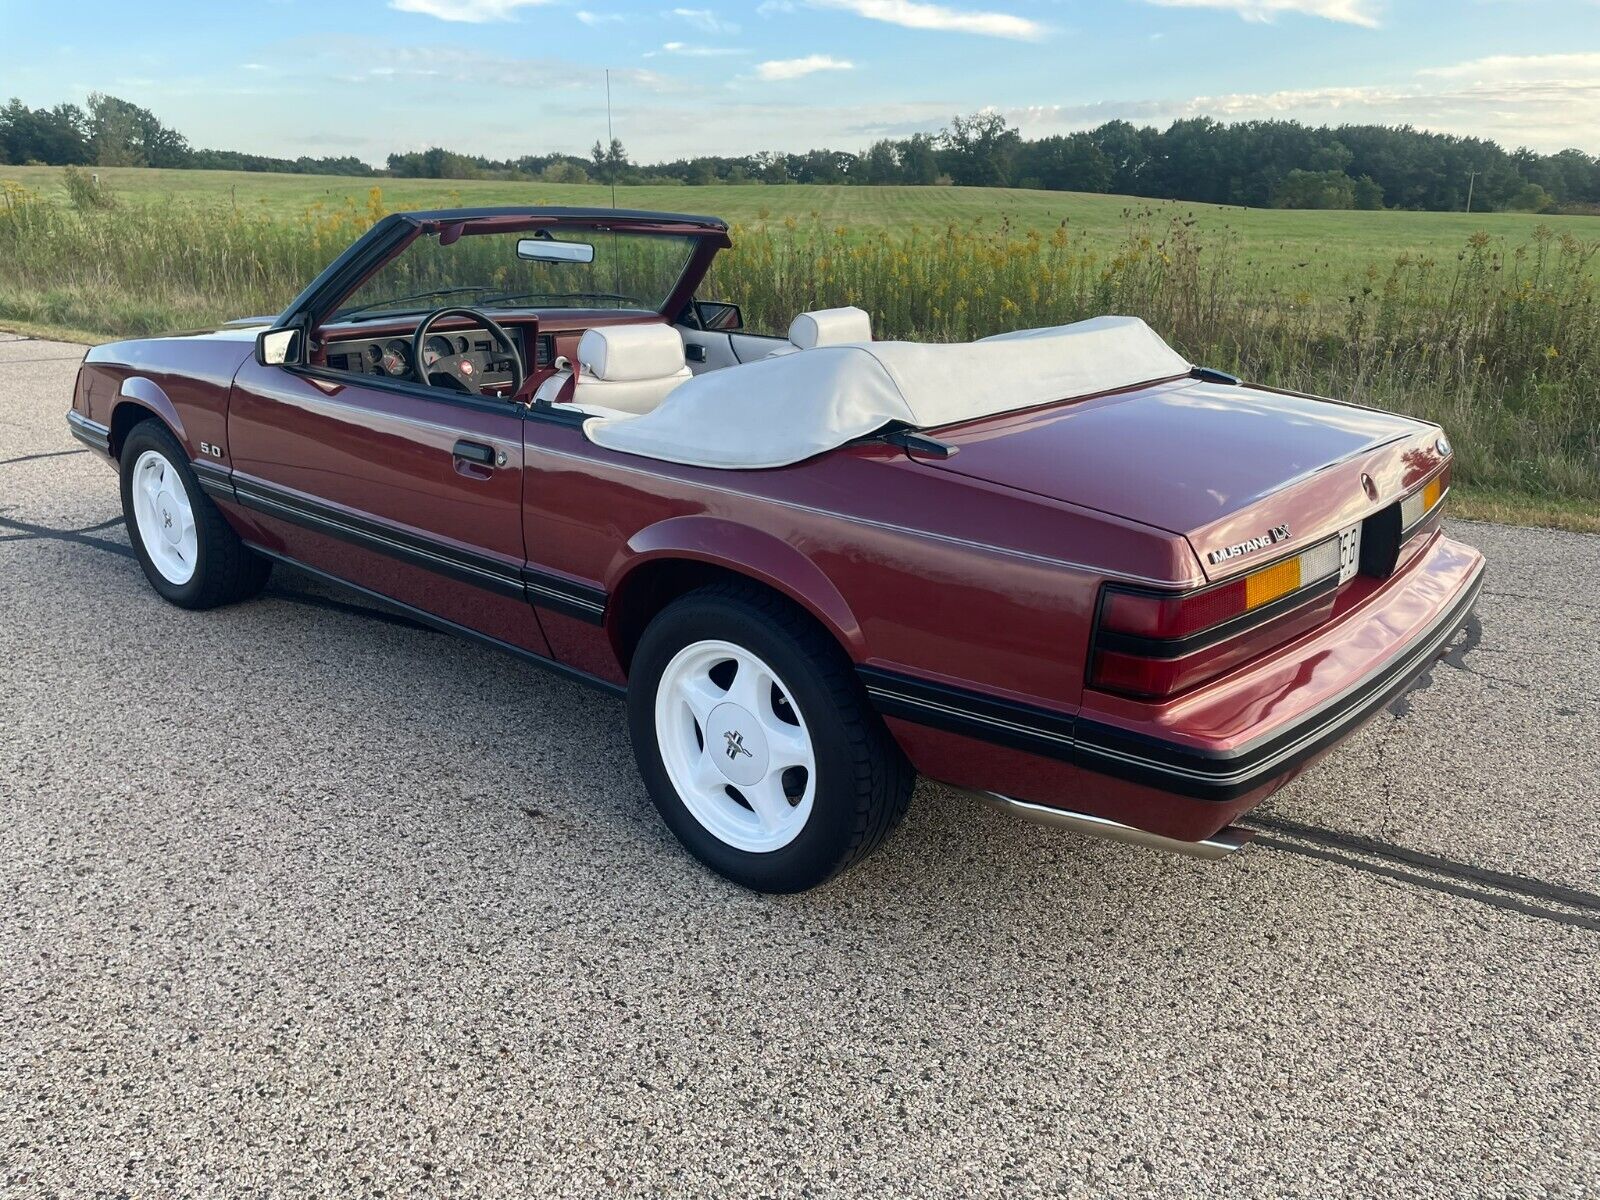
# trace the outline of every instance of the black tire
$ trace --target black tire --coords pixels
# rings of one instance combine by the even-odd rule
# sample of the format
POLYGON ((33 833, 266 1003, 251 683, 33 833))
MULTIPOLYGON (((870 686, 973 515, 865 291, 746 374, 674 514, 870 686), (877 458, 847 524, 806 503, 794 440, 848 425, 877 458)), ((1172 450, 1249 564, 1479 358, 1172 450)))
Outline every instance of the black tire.
POLYGON ((698 589, 669 604, 647 627, 633 656, 627 702, 630 732, 640 772, 653 803, 680 842, 706 866, 746 888, 765 893, 794 893, 815 887, 870 855, 905 817, 916 775, 874 710, 841 648, 808 614, 783 597, 754 585, 731 582, 698 589), (655 715, 656 691, 670 662, 686 645, 709 640, 729 641, 754 653, 782 678, 810 733, 818 772, 812 810, 798 836, 777 850, 755 853, 729 845, 704 826, 686 806, 671 781, 658 741, 655 715))
POLYGON ((271 572, 271 561, 247 548, 200 485, 179 442, 161 422, 150 418, 137 424, 126 436, 120 455, 121 497, 129 541, 151 586, 166 600, 185 609, 206 609, 247 599, 261 592, 271 572), (141 534, 132 495, 134 467, 143 454, 153 451, 162 455, 177 474, 193 515, 196 533, 196 549, 193 574, 185 583, 174 583, 162 574, 150 557, 141 534))

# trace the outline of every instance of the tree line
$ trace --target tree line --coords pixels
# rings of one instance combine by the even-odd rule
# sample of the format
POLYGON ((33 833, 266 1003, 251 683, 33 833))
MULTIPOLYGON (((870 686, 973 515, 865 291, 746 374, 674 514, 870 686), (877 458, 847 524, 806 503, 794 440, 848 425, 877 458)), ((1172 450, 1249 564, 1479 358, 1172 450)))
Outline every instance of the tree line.
POLYGON ((291 159, 196 148, 141 106, 94 92, 84 108, 69 103, 33 110, 14 99, 0 111, 0 162, 69 165, 139 166, 453 179, 492 178, 565 182, 714 184, 719 183, 1005 186, 1114 194, 1257 207, 1464 210, 1593 211, 1600 207, 1600 159, 1573 148, 1545 156, 1523 147, 1509 152, 1494 141, 1383 125, 1308 126, 1295 121, 1221 122, 1205 117, 1175 121, 1164 130, 1117 120, 1083 131, 1028 140, 993 110, 955 118, 943 131, 877 141, 861 152, 825 149, 687 158, 651 164, 635 163, 619 140, 595 144, 588 157, 554 153, 493 160, 440 148, 389 155, 382 171, 353 156, 291 159))

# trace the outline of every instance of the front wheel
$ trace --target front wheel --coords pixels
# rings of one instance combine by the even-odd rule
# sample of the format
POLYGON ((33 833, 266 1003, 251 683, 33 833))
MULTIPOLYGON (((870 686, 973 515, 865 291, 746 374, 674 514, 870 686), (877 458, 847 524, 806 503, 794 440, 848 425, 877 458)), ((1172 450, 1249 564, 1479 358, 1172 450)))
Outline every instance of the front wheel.
POLYGON ((670 604, 646 629, 633 659, 628 700, 630 729, 639 767, 653 802, 682 844, 706 865, 743 886, 762 892, 794 892, 814 887, 871 853, 904 816, 915 776, 864 695, 841 649, 809 617, 781 597, 751 586, 728 584, 701 589, 670 604))
POLYGON ((122 504, 129 537, 147 579, 161 596, 181 608, 204 609, 240 600, 259 593, 269 577, 271 562, 247 548, 208 496, 202 491, 179 442, 164 426, 151 419, 136 425, 125 440, 120 456, 122 504))

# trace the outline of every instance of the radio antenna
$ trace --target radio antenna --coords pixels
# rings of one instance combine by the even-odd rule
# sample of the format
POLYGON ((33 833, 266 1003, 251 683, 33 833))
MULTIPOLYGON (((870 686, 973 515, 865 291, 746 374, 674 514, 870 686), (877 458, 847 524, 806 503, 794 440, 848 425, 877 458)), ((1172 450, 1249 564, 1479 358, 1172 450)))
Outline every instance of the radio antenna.
POLYGON ((613 152, 615 145, 612 121, 612 112, 610 74, 608 67, 605 71, 605 79, 607 114, 607 125, 608 143, 606 149, 606 157, 609 166, 611 199, 613 210, 617 209, 616 196, 616 177, 617 165, 613 152))

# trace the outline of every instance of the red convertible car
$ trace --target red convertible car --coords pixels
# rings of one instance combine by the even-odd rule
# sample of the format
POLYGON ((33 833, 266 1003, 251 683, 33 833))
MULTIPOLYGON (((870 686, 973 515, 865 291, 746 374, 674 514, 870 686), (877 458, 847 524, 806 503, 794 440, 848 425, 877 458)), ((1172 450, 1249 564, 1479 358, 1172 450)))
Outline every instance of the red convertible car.
POLYGON ((1018 815, 1104 836, 1217 858, 1247 839, 1233 820, 1305 769, 1422 674, 1467 617, 1481 581, 1482 556, 1440 531, 1452 451, 1438 427, 1365 407, 1257 386, 1190 364, 1137 319, 1111 317, 952 345, 873 341, 867 313, 847 308, 799 314, 785 338, 744 332, 738 308, 694 296, 728 229, 716 218, 640 212, 518 207, 395 214, 375 224, 276 318, 205 333, 122 342, 91 350, 78 378, 68 424, 118 468, 129 535, 150 584, 171 603, 198 609, 251 597, 278 560, 398 606, 416 618, 621 694, 643 783, 667 824, 700 861, 745 886, 773 892, 811 888, 870 853, 905 815, 916 772, 976 793, 1018 815))

